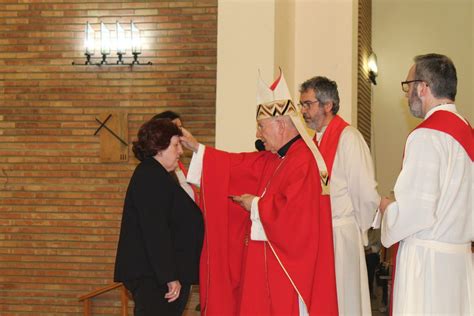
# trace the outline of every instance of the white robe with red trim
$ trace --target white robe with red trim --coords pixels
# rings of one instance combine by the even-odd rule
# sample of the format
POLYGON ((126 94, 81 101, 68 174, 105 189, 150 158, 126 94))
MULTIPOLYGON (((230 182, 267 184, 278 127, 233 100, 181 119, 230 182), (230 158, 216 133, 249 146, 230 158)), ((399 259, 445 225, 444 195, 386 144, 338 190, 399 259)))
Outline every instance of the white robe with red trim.
POLYGON ((331 209, 332 213, 337 287, 339 315, 371 315, 370 298, 364 248, 367 243, 367 232, 371 225, 380 201, 380 197, 376 189, 377 185, 375 178, 373 164, 369 149, 359 131, 351 126, 347 126, 341 133, 335 156, 331 174, 330 189, 331 209))
MULTIPOLYGON (((394 290, 393 315, 474 315, 473 278, 473 265, 471 257, 470 245, 474 238, 473 226, 474 166, 465 149, 450 135, 433 129, 421 128, 412 132, 407 139, 402 169, 395 186, 395 201, 388 206, 382 221, 382 242, 386 248, 400 241, 400 245, 397 257, 394 290)), ((437 106, 427 113, 425 119, 438 110, 457 112, 454 104, 437 106)))

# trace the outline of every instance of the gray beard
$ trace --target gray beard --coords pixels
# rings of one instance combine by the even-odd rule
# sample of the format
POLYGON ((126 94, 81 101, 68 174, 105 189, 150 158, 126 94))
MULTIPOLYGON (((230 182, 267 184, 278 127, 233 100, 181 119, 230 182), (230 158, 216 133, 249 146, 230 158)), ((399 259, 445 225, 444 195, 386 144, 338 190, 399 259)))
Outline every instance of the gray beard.
POLYGON ((415 94, 411 96, 408 101, 410 111, 413 116, 418 118, 422 118, 424 117, 422 109, 422 102, 420 98, 419 98, 417 94, 415 94))
POLYGON ((413 116, 419 118, 423 118, 423 114, 421 108, 413 108, 411 105, 410 108, 409 106, 410 110, 410 111, 413 116))

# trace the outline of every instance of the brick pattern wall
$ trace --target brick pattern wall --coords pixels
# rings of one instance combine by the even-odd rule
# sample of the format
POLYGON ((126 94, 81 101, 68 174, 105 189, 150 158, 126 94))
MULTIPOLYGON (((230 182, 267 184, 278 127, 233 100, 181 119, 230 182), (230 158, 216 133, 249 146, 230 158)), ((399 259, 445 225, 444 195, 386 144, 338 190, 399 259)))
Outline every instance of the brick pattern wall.
POLYGON ((369 71, 367 65, 368 58, 372 51, 371 40, 371 34, 372 30, 371 26, 372 12, 372 0, 359 0, 358 5, 358 54, 357 107, 357 127, 362 134, 369 148, 371 147, 371 122, 372 90, 371 83, 369 79, 369 71))
MULTIPOLYGON (((101 163, 99 156, 100 144, 98 136, 92 136, 98 126, 94 119, 108 110, 123 110, 128 113, 129 143, 133 140, 140 125, 154 114, 163 110, 174 110, 182 114, 184 123, 203 143, 214 143, 217 21, 217 0, 136 1, 118 0, 1 0, 0 5, 0 315, 80 315, 83 307, 76 298, 112 282, 114 262, 124 195, 132 171, 137 163, 129 147, 130 160, 122 163, 101 163), (141 62, 152 61, 152 66, 72 66, 71 62, 83 63, 84 26, 87 20, 98 33, 100 20, 114 33, 116 21, 120 21, 128 32, 130 19, 140 28, 143 45, 141 62)), ((93 315, 119 315, 119 296, 113 292, 93 301, 93 315)), ((111 56, 112 63, 117 57, 111 56)))

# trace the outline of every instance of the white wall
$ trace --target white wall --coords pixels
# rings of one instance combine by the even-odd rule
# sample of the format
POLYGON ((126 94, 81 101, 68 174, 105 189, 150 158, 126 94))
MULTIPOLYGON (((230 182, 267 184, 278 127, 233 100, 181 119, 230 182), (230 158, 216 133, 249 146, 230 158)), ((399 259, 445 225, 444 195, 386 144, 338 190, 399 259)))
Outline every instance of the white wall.
POLYGON ((474 73, 473 58, 473 35, 474 29, 473 20, 474 12, 472 0, 419 0, 415 1, 405 0, 394 1, 390 0, 373 0, 372 46, 378 57, 379 75, 377 80, 378 84, 373 88, 374 130, 374 140, 377 177, 381 194, 387 194, 392 190, 400 170, 405 141, 408 133, 421 122, 410 115, 405 97, 401 90, 400 82, 405 80, 409 68, 413 63, 413 57, 420 54, 435 52, 448 55, 452 59, 456 66, 458 74, 458 92, 456 103, 459 111, 466 116, 471 123, 474 121, 473 77, 474 73))
POLYGON ((357 10, 357 0, 318 0, 316 1, 296 1, 296 27, 295 34, 296 50, 295 54, 296 64, 295 68, 296 88, 305 80, 317 75, 325 76, 337 82, 341 102, 339 115, 349 122, 355 122, 356 112, 356 100, 357 74, 356 70, 357 56, 356 44, 357 38, 357 10))
POLYGON ((254 1, 250 0, 219 0, 218 7, 217 91, 216 96, 216 148, 232 151, 254 151, 254 146, 256 127, 256 87, 258 71, 260 69, 264 79, 271 83, 274 72, 274 51, 275 5, 273 0, 254 1))
POLYGON ((338 82, 341 101, 340 115, 351 123, 356 114, 356 53, 357 15, 357 0, 316 0, 312 1, 300 0, 220 0, 218 12, 218 49, 216 117, 216 147, 234 151, 246 151, 254 149, 256 123, 255 118, 256 106, 255 102, 257 71, 261 70, 263 79, 270 84, 276 76, 280 65, 284 71, 294 102, 299 102, 298 86, 305 80, 316 75, 326 76, 338 82))

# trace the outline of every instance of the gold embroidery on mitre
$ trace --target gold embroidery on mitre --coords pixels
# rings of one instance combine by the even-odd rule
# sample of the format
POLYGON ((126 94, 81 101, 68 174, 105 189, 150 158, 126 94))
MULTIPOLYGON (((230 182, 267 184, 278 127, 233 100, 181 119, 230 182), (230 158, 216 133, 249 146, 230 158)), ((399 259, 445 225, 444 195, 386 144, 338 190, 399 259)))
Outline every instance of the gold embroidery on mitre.
POLYGON ((287 115, 297 113, 297 109, 291 100, 287 99, 283 100, 278 100, 258 105, 257 110, 257 120, 272 117, 287 115))

